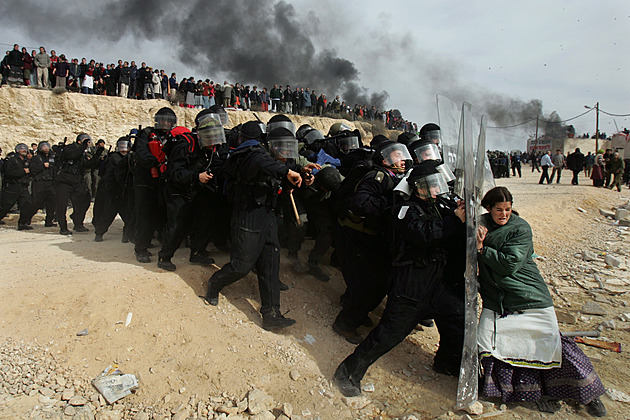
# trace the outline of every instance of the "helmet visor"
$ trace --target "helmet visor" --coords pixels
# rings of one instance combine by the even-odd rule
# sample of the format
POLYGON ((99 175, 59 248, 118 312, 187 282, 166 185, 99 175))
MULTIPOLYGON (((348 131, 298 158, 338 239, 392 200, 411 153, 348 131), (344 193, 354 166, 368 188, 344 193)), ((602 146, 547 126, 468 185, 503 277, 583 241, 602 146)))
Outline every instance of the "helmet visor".
POLYGON ((395 143, 384 148, 381 152, 381 156, 388 166, 394 167, 401 166, 401 162, 412 160, 411 156, 407 148, 403 145, 399 143, 395 143))
POLYGON ((275 129, 278 128, 285 128, 292 132, 290 133, 295 133, 296 129, 295 130, 295 125, 290 121, 275 121, 273 122, 269 122, 267 125, 267 132, 270 133, 275 129))
POLYGON ((175 126, 177 119, 175 116, 169 115, 156 115, 155 118, 155 129, 162 130, 170 130, 175 126))
POLYGON ((200 146, 203 148, 211 147, 215 145, 224 143, 226 142, 225 131, 222 125, 219 114, 209 114, 201 119, 198 124, 197 134, 200 146))
POLYGON ((428 160, 435 160, 440 161, 442 160, 441 155, 439 149, 437 145, 433 143, 428 143, 415 148, 413 151, 416 158, 419 163, 428 160))
POLYGON ((116 150, 119 152, 128 152, 130 147, 130 142, 127 140, 119 140, 116 145, 116 150))
POLYGON ((418 179, 413 182, 415 191, 418 196, 426 199, 431 198, 435 198, 440 195, 448 192, 448 186, 441 172, 436 174, 432 174, 418 179))
POLYGON ((436 167, 436 168, 444 178, 447 183, 455 180, 455 176, 449 167, 445 164, 442 164, 436 167))
POLYGON ((295 159, 299 157, 298 152, 298 143, 296 139, 291 137, 280 137, 269 140, 269 147, 271 155, 276 159, 287 159, 291 158, 295 159))
POLYGON ((425 136, 426 140, 438 145, 441 144, 441 131, 439 130, 434 130, 426 132, 425 136))
POLYGON ((352 137, 343 137, 338 139, 338 142, 339 148, 341 152, 346 154, 353 150, 359 149, 359 141, 358 137, 354 136, 350 136, 352 137))
POLYGON ((324 138, 323 134, 319 131, 315 129, 312 129, 307 132, 304 136, 304 142, 309 145, 314 143, 318 141, 324 140, 324 138))
POLYGON ((50 143, 46 141, 43 141, 38 144, 38 151, 43 153, 47 153, 49 152, 51 147, 50 143))

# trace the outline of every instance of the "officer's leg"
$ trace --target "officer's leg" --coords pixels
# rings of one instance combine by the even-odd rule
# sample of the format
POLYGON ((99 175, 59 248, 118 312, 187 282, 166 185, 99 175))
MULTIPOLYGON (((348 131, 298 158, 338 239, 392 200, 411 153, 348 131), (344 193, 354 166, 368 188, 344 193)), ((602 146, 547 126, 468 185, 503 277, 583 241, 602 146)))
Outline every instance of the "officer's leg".
POLYGON ((432 307, 431 311, 440 335, 439 349, 436 353, 434 360, 434 369, 439 372, 449 374, 453 376, 458 376, 462 353, 465 327, 464 316, 465 305, 462 297, 440 284, 438 289, 431 300, 432 307))
POLYGON ((91 203, 91 196, 87 184, 84 179, 82 182, 75 187, 74 192, 71 196, 71 200, 73 205, 73 213, 71 217, 73 221, 75 231, 79 228, 84 229, 84 219, 91 203))
POLYGON ((70 188, 71 188, 68 184, 59 182, 55 186, 55 190, 57 198, 56 209, 55 213, 57 221, 59 225, 61 233, 68 231, 66 216, 67 206, 70 194, 70 188))
POLYGON ((136 229, 135 254, 146 254, 156 227, 155 215, 158 204, 156 197, 156 193, 152 188, 141 186, 134 187, 135 201, 136 229))
POLYGON ((264 236, 264 241, 260 255, 257 260, 256 264, 261 302, 261 307, 260 311, 262 315, 275 311, 278 312, 280 305, 280 291, 279 268, 280 259, 279 246, 277 235, 277 219, 273 214, 269 214, 268 223, 261 232, 261 236, 264 236))
POLYGON ((354 386, 360 389, 360 382, 370 365, 401 342, 411 333, 418 322, 426 317, 427 311, 422 303, 397 296, 389 298, 381 319, 379 323, 357 347, 352 354, 345 359, 338 368, 334 376, 337 382, 349 380, 354 386))
POLYGON ((17 202, 20 211, 20 215, 18 221, 18 227, 22 226, 26 226, 30 225, 31 219, 33 212, 33 203, 31 195, 28 190, 28 185, 20 185, 20 188, 17 202))
POLYGON ((45 222, 45 226, 52 227, 54 222, 53 221, 55 217, 56 199, 56 193, 51 183, 50 185, 46 187, 43 193, 45 197, 45 207, 46 213, 45 222))
POLYGON ((17 202, 19 195, 19 189, 17 185, 13 184, 9 184, 4 187, 2 191, 2 195, 0 199, 0 219, 4 218, 15 204, 17 202))
MULTIPOLYGON (((191 199, 178 195, 165 194, 167 219, 162 238, 162 247, 158 254, 160 261, 170 261, 175 252, 179 247, 185 235, 188 231, 188 227, 190 224, 191 210, 191 199)), ((175 269, 174 264, 172 269, 175 269)))
POLYGON ((96 231, 98 231, 97 225, 101 225, 101 220, 100 220, 107 211, 111 206, 111 195, 107 193, 104 188, 99 188, 96 194, 94 202, 92 223, 95 227, 96 231))
MULTIPOLYGON (((260 219, 260 215, 256 214, 260 209, 249 212, 241 212, 234 214, 231 224, 231 251, 230 262, 225 265, 210 278, 206 298, 210 303, 214 305, 218 304, 218 294, 225 287, 233 283, 248 274, 255 264, 265 243, 265 238, 261 236, 262 227, 260 227, 260 223, 256 223, 256 218, 260 219)), ((261 222, 265 222, 266 218, 262 217, 261 222)))
POLYGON ((197 263, 204 265, 209 265, 215 262, 209 257, 206 248, 211 239, 213 233, 212 229, 211 220, 216 216, 213 208, 212 197, 209 191, 200 191, 193 199, 188 217, 191 222, 190 225, 190 262, 197 263))
POLYGON ((94 206, 94 212, 96 215, 97 209, 97 205, 100 200, 107 204, 102 206, 98 219, 96 217, 92 220, 95 228, 95 234, 97 239, 106 233, 118 214, 118 209, 117 200, 113 198, 109 192, 106 192, 104 188, 98 188, 94 206))

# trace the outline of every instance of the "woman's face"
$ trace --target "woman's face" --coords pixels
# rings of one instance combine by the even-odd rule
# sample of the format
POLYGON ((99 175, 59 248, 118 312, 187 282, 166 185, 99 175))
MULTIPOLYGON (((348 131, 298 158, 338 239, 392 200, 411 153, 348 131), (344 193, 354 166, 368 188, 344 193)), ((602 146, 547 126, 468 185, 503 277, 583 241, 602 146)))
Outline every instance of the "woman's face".
POLYGON ((493 220, 495 223, 501 226, 507 224, 511 216, 512 212, 512 202, 498 202, 489 210, 493 220))

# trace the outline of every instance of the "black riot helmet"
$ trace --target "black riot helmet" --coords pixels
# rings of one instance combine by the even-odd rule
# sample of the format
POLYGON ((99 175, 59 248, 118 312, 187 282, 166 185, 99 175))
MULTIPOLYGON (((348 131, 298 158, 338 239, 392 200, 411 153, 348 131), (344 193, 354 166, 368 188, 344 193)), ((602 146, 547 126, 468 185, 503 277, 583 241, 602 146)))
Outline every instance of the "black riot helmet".
POLYGON ((438 169, 438 163, 433 160, 427 160, 415 166, 410 173, 406 180, 413 192, 419 197, 426 200, 434 199, 438 196, 442 194, 448 193, 449 189, 446 181, 443 175, 438 169))
POLYGON ((360 148, 360 137, 357 135, 358 133, 354 131, 345 130, 337 134, 335 141, 338 148, 341 153, 347 154, 352 151, 360 148))
POLYGON ((438 145, 430 141, 426 140, 417 140, 407 146, 413 158, 415 163, 420 163, 427 160, 432 160, 440 162, 442 161, 441 154, 438 145))
POLYGON ((417 140, 419 140, 419 138, 416 134, 408 132, 403 132, 398 136, 397 140, 398 142, 407 146, 413 142, 417 140))
POLYGON ((116 145, 116 151, 124 155, 128 153, 130 151, 131 147, 131 143, 128 137, 127 136, 123 136, 118 139, 116 145))
POLYGON ((294 123, 290 119, 290 118, 283 114, 277 114, 270 119, 267 124, 267 133, 270 134, 274 129, 279 128, 284 128, 290 131, 291 135, 295 136, 295 132, 296 132, 294 123))
POLYGON ((441 145, 441 133, 440 128, 437 124, 433 123, 427 123, 421 128, 420 133, 420 139, 430 141, 437 145, 441 145))
POLYGON ((42 153, 47 154, 50 152, 51 148, 51 146, 49 142, 47 141, 42 141, 38 143, 37 149, 38 153, 42 153))
POLYGON ((203 148, 209 149, 216 145, 221 144, 226 142, 225 131, 222 125, 220 116, 218 114, 208 113, 198 119, 197 126, 197 135, 200 147, 203 148))
POLYGON ((271 156, 278 160, 295 159, 299 157, 298 152, 298 141, 290 130, 283 127, 279 127, 268 133, 267 140, 271 156))
POLYGON ((172 109, 167 107, 163 107, 156 113, 154 118, 155 124, 154 128, 157 130, 169 131, 175 126, 177 122, 177 118, 175 113, 172 109))
POLYGON ((84 133, 80 133, 76 138, 76 142, 82 144, 84 148, 87 148, 90 144, 92 140, 90 136, 88 134, 84 133))
POLYGON ((308 145, 311 145, 317 142, 324 141, 325 137, 323 135, 319 130, 310 127, 301 133, 302 137, 297 139, 308 145))
POLYGON ((27 145, 24 143, 20 143, 15 146, 15 153, 16 153, 22 156, 26 156, 29 150, 27 145))
POLYGON ((382 166, 397 174, 404 174, 406 170, 411 167, 412 159, 406 146, 396 142, 388 141, 389 142, 384 142, 379 145, 374 153, 373 160, 374 165, 382 166))
POLYGON ((377 134, 379 135, 374 136, 370 143, 370 147, 374 149, 378 148, 382 143, 391 141, 389 138, 381 134, 377 134))
POLYGON ((207 110, 211 113, 219 115, 221 124, 225 127, 229 125, 230 124, 229 119, 229 117, 227 111, 220 105, 216 105, 216 104, 212 106, 207 110))
POLYGON ((328 135, 329 137, 334 136, 338 134, 343 131, 352 131, 352 128, 344 123, 340 122, 337 122, 332 125, 329 130, 328 135))
POLYGON ((303 141, 304 135, 307 131, 312 129, 312 127, 308 124, 302 124, 297 130, 295 134, 295 135, 298 140, 299 141, 303 141))

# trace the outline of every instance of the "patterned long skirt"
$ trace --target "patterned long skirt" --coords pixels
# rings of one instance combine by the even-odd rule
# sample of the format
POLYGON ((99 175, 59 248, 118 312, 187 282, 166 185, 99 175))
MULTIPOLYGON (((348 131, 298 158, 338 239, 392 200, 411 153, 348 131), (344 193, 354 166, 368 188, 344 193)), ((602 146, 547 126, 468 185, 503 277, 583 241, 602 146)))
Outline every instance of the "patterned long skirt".
POLYGON ((605 393, 605 389, 589 359, 571 339, 562 336, 562 360, 561 367, 548 369, 540 369, 516 367, 489 356, 481 359, 481 364, 483 371, 483 389, 482 393, 484 397, 499 397, 505 402, 533 402, 539 400, 543 395, 556 399, 571 399, 583 404, 587 404, 605 393))

